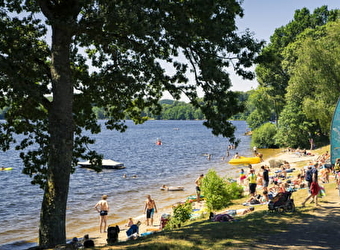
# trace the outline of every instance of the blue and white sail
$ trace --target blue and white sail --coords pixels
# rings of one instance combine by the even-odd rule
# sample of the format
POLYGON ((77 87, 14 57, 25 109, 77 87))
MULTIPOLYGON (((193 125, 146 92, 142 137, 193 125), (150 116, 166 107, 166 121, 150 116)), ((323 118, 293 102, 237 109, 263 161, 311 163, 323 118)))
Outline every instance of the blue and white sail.
POLYGON ((333 115, 331 127, 330 145, 331 149, 331 163, 334 164, 337 158, 340 158, 340 98, 339 98, 333 115))

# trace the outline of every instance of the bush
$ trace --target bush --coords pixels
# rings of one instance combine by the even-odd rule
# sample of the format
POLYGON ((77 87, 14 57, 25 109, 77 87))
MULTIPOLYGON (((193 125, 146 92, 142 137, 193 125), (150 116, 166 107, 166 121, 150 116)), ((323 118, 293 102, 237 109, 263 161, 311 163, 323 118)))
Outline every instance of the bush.
POLYGON ((237 183, 238 182, 232 181, 234 182, 227 182, 228 193, 229 192, 231 196, 232 201, 234 199, 238 199, 243 197, 243 193, 244 191, 242 186, 237 183))
POLYGON ((185 202, 187 203, 179 204, 178 205, 173 207, 173 214, 170 218, 170 219, 166 225, 165 229, 171 229, 176 228, 181 226, 181 224, 189 220, 191 216, 192 210, 192 204, 189 202, 185 202))
POLYGON ((277 132, 276 126, 274 124, 270 123, 266 123, 261 126, 253 131, 252 136, 252 145, 256 145, 259 148, 273 148, 277 147, 275 143, 274 135, 275 136, 277 132))
POLYGON ((226 207, 230 202, 232 196, 225 180, 217 175, 216 171, 210 169, 204 178, 203 177, 202 185, 201 189, 204 195, 204 197, 206 201, 206 205, 209 211, 219 210, 226 207))

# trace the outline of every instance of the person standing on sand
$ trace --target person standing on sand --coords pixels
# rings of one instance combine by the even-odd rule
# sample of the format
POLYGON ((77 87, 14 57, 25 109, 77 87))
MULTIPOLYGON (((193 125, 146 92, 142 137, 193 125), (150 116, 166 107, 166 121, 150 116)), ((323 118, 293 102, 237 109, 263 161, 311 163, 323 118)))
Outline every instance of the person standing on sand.
POLYGON ((245 174, 244 169, 242 169, 241 168, 239 177, 240 179, 240 185, 244 185, 244 180, 247 178, 245 174))
POLYGON ((102 233, 102 228, 104 229, 103 232, 106 233, 107 220, 107 216, 109 211, 109 206, 107 200, 108 195, 103 195, 101 200, 96 204, 94 208, 100 213, 100 233, 102 233))
POLYGON ((152 196, 148 195, 147 198, 145 205, 144 211, 146 214, 147 226, 149 226, 151 221, 151 226, 153 226, 153 215, 156 211, 157 213, 157 208, 155 202, 151 197, 152 196))
POLYGON ((250 173, 247 178, 248 179, 249 187, 249 195, 251 196, 255 196, 256 194, 257 181, 257 177, 255 173, 255 171, 256 170, 252 169, 251 168, 250 173))
POLYGON ((268 191, 269 179, 269 172, 268 167, 263 165, 262 167, 261 165, 261 168, 263 172, 262 173, 262 177, 261 175, 263 182, 263 190, 268 191))
POLYGON ((201 191, 200 187, 201 187, 203 176, 204 178, 204 174, 202 174, 196 179, 195 183, 196 187, 197 201, 199 203, 200 203, 200 199, 201 191))

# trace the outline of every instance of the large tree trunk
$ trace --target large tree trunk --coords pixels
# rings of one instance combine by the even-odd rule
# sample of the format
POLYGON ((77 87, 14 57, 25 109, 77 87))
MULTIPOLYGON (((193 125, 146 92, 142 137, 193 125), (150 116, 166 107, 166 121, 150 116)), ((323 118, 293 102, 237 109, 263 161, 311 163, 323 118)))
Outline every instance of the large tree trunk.
POLYGON ((73 100, 73 88, 71 76, 69 56, 70 56, 70 46, 72 34, 67 27, 52 25, 52 62, 51 69, 52 77, 53 99, 52 107, 49 111, 50 154, 49 158, 47 174, 47 181, 44 193, 40 216, 40 225, 39 232, 40 246, 45 247, 54 247, 55 245, 65 243, 66 237, 65 223, 66 221, 66 209, 71 168, 73 145, 73 133, 74 133, 72 112, 73 100))

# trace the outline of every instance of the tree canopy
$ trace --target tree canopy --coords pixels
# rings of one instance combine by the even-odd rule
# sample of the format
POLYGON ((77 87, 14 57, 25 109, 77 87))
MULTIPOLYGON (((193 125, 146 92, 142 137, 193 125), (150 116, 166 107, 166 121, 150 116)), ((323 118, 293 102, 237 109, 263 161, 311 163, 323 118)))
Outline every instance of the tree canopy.
MULTIPOLYGON (((270 42, 261 52, 256 69, 256 73, 257 79, 261 87, 269 88, 271 99, 276 100, 270 103, 270 107, 266 108, 272 112, 266 115, 271 116, 273 113, 277 121, 285 103, 285 95, 287 92, 287 88, 291 75, 288 68, 284 66, 287 59, 285 52, 286 48, 292 45, 297 39, 297 37, 307 29, 315 29, 326 24, 328 22, 337 20, 338 16, 338 12, 335 10, 328 10, 327 6, 323 6, 315 9, 312 13, 306 8, 296 10, 292 21, 287 24, 276 29, 274 33, 270 38, 270 42)), ((295 58, 291 57, 292 61, 295 58)))
POLYGON ((70 175, 79 158, 92 160, 93 164, 100 165, 102 156, 86 147, 94 142, 91 138, 83 135, 84 129, 97 134, 100 130, 92 107, 104 108, 106 114, 109 118, 106 123, 107 128, 125 131, 124 118, 126 114, 138 124, 144 121, 141 111, 148 107, 156 115, 160 110, 159 99, 166 90, 177 100, 184 93, 195 108, 200 108, 206 119, 205 124, 216 135, 220 134, 233 140, 234 127, 227 119, 242 110, 236 94, 230 91, 231 84, 227 70, 231 69, 244 78, 252 79, 254 75, 246 69, 253 63, 262 43, 255 41, 249 32, 238 32, 235 22, 237 16, 244 16, 239 1, 233 0, 166 0, 162 1, 146 0, 103 0, 99 1, 81 0, 40 0, 36 1, 8 0, 0 1, 0 109, 7 107, 6 122, 0 124, 0 144, 3 151, 14 144, 24 162, 24 172, 32 177, 32 183, 39 184, 44 190, 39 229, 40 247, 52 247, 65 241, 65 217, 70 175), (203 102, 198 101, 197 86, 204 91, 203 102), (15 141, 15 134, 26 135, 22 141, 15 141), (189 82, 188 73, 194 74, 195 82, 189 82))
POLYGON ((248 106, 253 107, 254 97, 257 104, 247 120, 253 129, 261 126, 270 120, 276 122, 277 126, 276 135, 263 145, 272 144, 274 138, 276 146, 300 147, 309 148, 311 139, 317 144, 322 145, 329 142, 329 133, 331 121, 335 106, 339 97, 339 39, 338 35, 340 10, 327 10, 326 5, 314 10, 313 15, 306 9, 296 10, 294 20, 276 30, 271 39, 272 43, 265 47, 261 53, 260 64, 255 68, 261 86, 249 97, 248 106))
POLYGON ((310 137, 316 141, 320 140, 325 137, 329 139, 330 126, 336 103, 339 97, 340 84, 339 57, 339 39, 338 30, 340 27, 340 21, 328 23, 320 28, 312 30, 305 30, 293 45, 294 49, 293 54, 296 59, 295 61, 286 63, 290 68, 290 80, 287 89, 286 100, 287 104, 282 111, 282 116, 280 120, 279 133, 282 135, 277 137, 283 139, 296 147, 300 145, 306 147, 308 146, 310 137), (293 120, 287 119, 288 114, 293 120))

